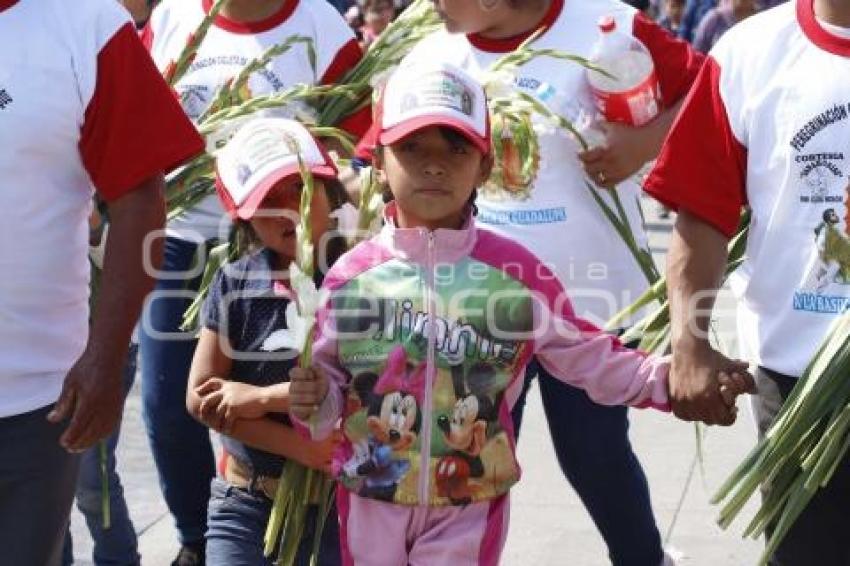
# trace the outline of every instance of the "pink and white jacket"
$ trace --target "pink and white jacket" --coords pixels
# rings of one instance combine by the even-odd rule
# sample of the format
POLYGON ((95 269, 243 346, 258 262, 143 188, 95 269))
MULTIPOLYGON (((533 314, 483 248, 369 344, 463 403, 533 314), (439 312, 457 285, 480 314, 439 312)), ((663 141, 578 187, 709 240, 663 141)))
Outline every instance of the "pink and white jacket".
POLYGON ((360 496, 408 505, 458 505, 495 498, 507 492, 520 476, 510 411, 521 392, 525 367, 533 356, 554 376, 586 391, 596 403, 668 409, 667 377, 669 361, 625 348, 616 339, 574 316, 568 296, 553 273, 526 249, 508 239, 477 228, 472 217, 461 230, 400 229, 394 226, 394 204, 387 206, 387 221, 380 234, 354 248, 336 263, 323 281, 331 296, 319 313, 313 363, 329 376, 329 393, 309 424, 313 438, 326 438, 342 416, 345 441, 334 457, 335 474, 344 486, 360 496))

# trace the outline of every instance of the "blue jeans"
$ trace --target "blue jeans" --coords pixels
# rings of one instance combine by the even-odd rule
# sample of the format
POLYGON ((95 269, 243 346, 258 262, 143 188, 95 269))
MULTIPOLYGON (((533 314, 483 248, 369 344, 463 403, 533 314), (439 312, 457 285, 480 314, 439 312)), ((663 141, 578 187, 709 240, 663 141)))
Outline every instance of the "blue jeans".
MULTIPOLYGON (((216 477, 212 483, 209 505, 206 566, 272 566, 274 561, 264 556, 264 536, 273 502, 264 495, 237 488, 216 477)), ((341 566, 338 514, 335 505, 330 511, 322 535, 318 562, 319 566, 341 566)), ((294 564, 298 566, 308 566, 313 542, 313 528, 315 524, 316 508, 312 506, 308 511, 305 524, 305 529, 294 564)))
MULTIPOLYGON (((140 334, 140 350, 144 419, 165 502, 175 520, 181 544, 202 544, 206 527, 206 511, 210 493, 210 482, 215 474, 214 455, 207 428, 193 419, 186 410, 185 401, 189 370, 197 341, 192 333, 180 333, 183 315, 192 300, 189 295, 198 288, 200 277, 188 276, 175 279, 160 279, 144 311, 140 334), (170 333, 172 336, 158 336, 157 333, 170 333)), ((188 272, 195 264, 198 244, 167 237, 162 271, 167 272, 188 272)))
MULTIPOLYGON (((140 563, 136 533, 130 518, 121 483, 116 468, 115 450, 119 439, 121 422, 107 439, 107 471, 111 525, 109 529, 104 529, 101 498, 102 480, 100 466, 100 447, 99 443, 82 454, 76 489, 76 497, 77 507, 84 516, 94 543, 93 554, 94 565, 125 566, 134 566, 140 563)), ((130 344, 124 375, 124 393, 125 399, 134 382, 137 365, 137 344, 130 344)), ((71 535, 69 531, 65 537, 63 552, 63 564, 67 566, 73 563, 73 549, 71 535)))
POLYGON ((607 544, 610 560, 614 566, 658 566, 663 560, 662 544, 652 511, 648 484, 641 466, 631 447, 628 436, 629 426, 626 407, 609 407, 596 404, 582 390, 566 385, 551 375, 534 359, 526 371, 524 389, 513 410, 514 426, 518 436, 527 393, 533 378, 537 375, 544 408, 554 448, 562 471, 581 499, 607 544))

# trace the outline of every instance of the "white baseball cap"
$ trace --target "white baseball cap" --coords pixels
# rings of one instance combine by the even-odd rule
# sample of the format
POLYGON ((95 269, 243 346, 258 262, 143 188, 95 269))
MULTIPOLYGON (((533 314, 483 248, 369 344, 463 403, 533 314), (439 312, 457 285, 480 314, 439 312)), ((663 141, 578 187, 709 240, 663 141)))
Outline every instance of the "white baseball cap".
POLYGON ((431 126, 445 126, 455 129, 466 137, 486 155, 491 152, 489 116, 485 92, 481 84, 464 70, 448 63, 417 62, 409 64, 402 64, 389 78, 379 97, 376 110, 376 120, 380 129, 377 141, 382 145, 390 145, 418 130, 431 126))
POLYGON ((244 124, 219 152, 216 159, 216 187, 220 198, 231 217, 247 220, 251 218, 271 189, 283 179, 300 172, 298 161, 299 154, 306 168, 319 178, 337 178, 337 169, 328 154, 302 124, 293 120, 281 118, 259 118, 244 124))

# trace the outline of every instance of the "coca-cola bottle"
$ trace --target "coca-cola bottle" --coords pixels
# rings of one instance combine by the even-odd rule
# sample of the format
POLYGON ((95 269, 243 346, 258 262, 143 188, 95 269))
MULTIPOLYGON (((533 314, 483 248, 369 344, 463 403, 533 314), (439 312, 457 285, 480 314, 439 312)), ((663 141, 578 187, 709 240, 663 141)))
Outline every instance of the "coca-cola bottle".
POLYGON ((590 56, 590 61, 611 75, 611 78, 591 69, 587 69, 587 78, 598 109, 605 119, 610 122, 618 122, 636 126, 644 125, 651 120, 659 113, 661 106, 660 88, 655 72, 653 60, 645 46, 635 37, 618 31, 613 17, 605 16, 599 20, 599 36, 590 56))

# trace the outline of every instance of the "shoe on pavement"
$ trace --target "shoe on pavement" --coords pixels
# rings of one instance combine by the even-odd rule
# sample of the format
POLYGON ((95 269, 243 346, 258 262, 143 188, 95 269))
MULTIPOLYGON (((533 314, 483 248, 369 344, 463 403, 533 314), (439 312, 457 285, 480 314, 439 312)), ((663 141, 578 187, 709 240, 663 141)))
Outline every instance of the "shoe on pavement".
POLYGON ((205 566, 205 548, 202 542, 200 545, 182 545, 177 556, 170 566, 205 566))

